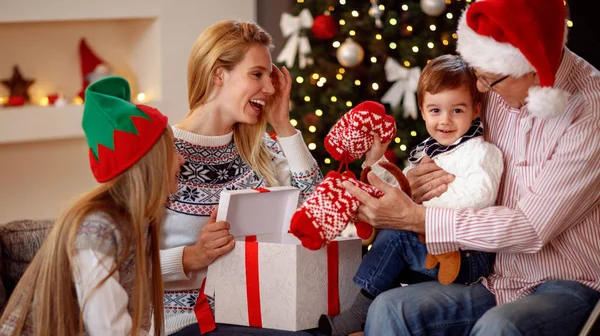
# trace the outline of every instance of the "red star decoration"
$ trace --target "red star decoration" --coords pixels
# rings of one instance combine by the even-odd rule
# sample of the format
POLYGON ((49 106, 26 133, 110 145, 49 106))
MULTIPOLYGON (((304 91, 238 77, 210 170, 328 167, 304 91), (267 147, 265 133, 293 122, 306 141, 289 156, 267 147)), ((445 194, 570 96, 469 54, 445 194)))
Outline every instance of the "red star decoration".
POLYGON ((29 102, 30 98, 28 92, 29 87, 36 81, 32 79, 26 79, 22 76, 18 66, 14 66, 13 71, 13 76, 9 79, 2 80, 1 83, 8 88, 10 92, 9 97, 23 97, 26 102, 29 102))

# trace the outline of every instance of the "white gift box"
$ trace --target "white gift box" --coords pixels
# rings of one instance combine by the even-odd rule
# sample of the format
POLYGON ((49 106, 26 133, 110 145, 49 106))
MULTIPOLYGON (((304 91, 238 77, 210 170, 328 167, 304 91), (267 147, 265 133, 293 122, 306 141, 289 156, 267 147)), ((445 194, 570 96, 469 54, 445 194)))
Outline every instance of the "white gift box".
POLYGON ((205 293, 215 298, 215 322, 294 331, 317 328, 320 315, 348 309, 360 289, 351 281, 361 261, 362 244, 359 238, 340 238, 320 250, 312 251, 304 248, 296 237, 288 233, 291 218, 297 207, 299 190, 291 187, 268 188, 269 192, 261 192, 254 190, 226 191, 222 192, 217 219, 229 222, 231 226, 230 232, 236 237, 236 246, 232 251, 216 260, 208 268, 205 293), (249 240, 244 236, 257 235, 249 240))

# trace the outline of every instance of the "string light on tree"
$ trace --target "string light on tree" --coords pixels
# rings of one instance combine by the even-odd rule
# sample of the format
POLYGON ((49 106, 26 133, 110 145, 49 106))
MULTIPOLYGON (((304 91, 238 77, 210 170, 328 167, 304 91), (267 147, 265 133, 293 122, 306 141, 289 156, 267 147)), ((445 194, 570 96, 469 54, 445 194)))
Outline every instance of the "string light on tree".
POLYGON ((315 143, 309 143, 308 146, 309 150, 315 150, 317 147, 315 143))
POLYGON ((296 82, 300 84, 302 84, 304 82, 304 78, 300 76, 296 77, 296 82))
MULTIPOLYGON (((311 28, 305 27, 300 34, 310 37, 311 52, 307 55, 314 60, 313 64, 302 69, 295 65, 289 69, 297 89, 292 91, 290 99, 293 103, 289 117, 298 121, 298 127, 302 132, 305 143, 315 145, 311 152, 325 173, 339 168, 339 162, 335 162, 323 147, 324 138, 333 124, 345 113, 360 102, 366 100, 381 101, 398 80, 390 80, 386 60, 393 57, 403 72, 407 73, 424 66, 430 60, 442 54, 454 54, 456 41, 451 35, 455 31, 459 15, 467 5, 467 0, 448 1, 444 0, 384 0, 341 1, 304 0, 302 5, 294 5, 292 15, 296 15, 307 8, 315 18, 329 9, 330 17, 338 28, 335 36, 328 40, 321 40, 312 35, 311 28), (347 38, 352 39, 356 49, 348 54, 353 59, 343 59, 347 38), (444 9, 439 13, 426 13, 432 4, 444 9), (380 13, 383 27, 377 28, 377 17, 380 13), (297 77, 303 77, 303 83, 297 83, 297 77), (309 102, 304 101, 305 95, 311 98, 309 102), (452 13, 452 19, 447 18, 448 13, 452 13), (322 81, 321 77, 326 77, 328 81, 322 81), (438 14, 434 18, 429 14, 438 14)), ((400 126, 389 149, 392 161, 400 166, 404 165, 408 152, 427 136, 425 125, 420 118, 406 117, 406 109, 402 99, 396 107, 390 106, 387 112, 393 115, 400 126)), ((356 174, 360 172, 360 163, 352 163, 348 167, 356 174)))
POLYGON ((290 119, 290 124, 295 127, 299 124, 298 123, 297 120, 293 119, 290 119))

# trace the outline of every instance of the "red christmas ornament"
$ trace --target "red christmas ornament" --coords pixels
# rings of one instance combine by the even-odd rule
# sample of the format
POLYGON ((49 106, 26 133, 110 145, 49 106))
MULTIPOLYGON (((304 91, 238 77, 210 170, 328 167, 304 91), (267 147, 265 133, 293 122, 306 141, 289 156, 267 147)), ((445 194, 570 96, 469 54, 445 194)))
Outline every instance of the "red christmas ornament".
POLYGON ((313 35, 318 39, 323 40, 327 40, 332 38, 336 35, 338 31, 338 27, 337 23, 332 16, 327 13, 319 15, 314 19, 312 29, 313 35))

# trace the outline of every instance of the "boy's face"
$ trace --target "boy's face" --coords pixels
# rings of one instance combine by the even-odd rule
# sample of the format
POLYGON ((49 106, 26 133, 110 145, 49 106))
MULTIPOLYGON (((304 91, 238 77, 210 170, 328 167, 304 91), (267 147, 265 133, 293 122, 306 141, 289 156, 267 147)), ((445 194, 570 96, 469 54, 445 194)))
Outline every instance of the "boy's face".
POLYGON ((455 89, 450 89, 439 92, 435 94, 425 93, 421 109, 428 133, 432 137, 441 144, 446 146, 452 144, 467 132, 472 122, 479 114, 480 106, 473 106, 473 100, 467 87, 460 87, 455 89))

